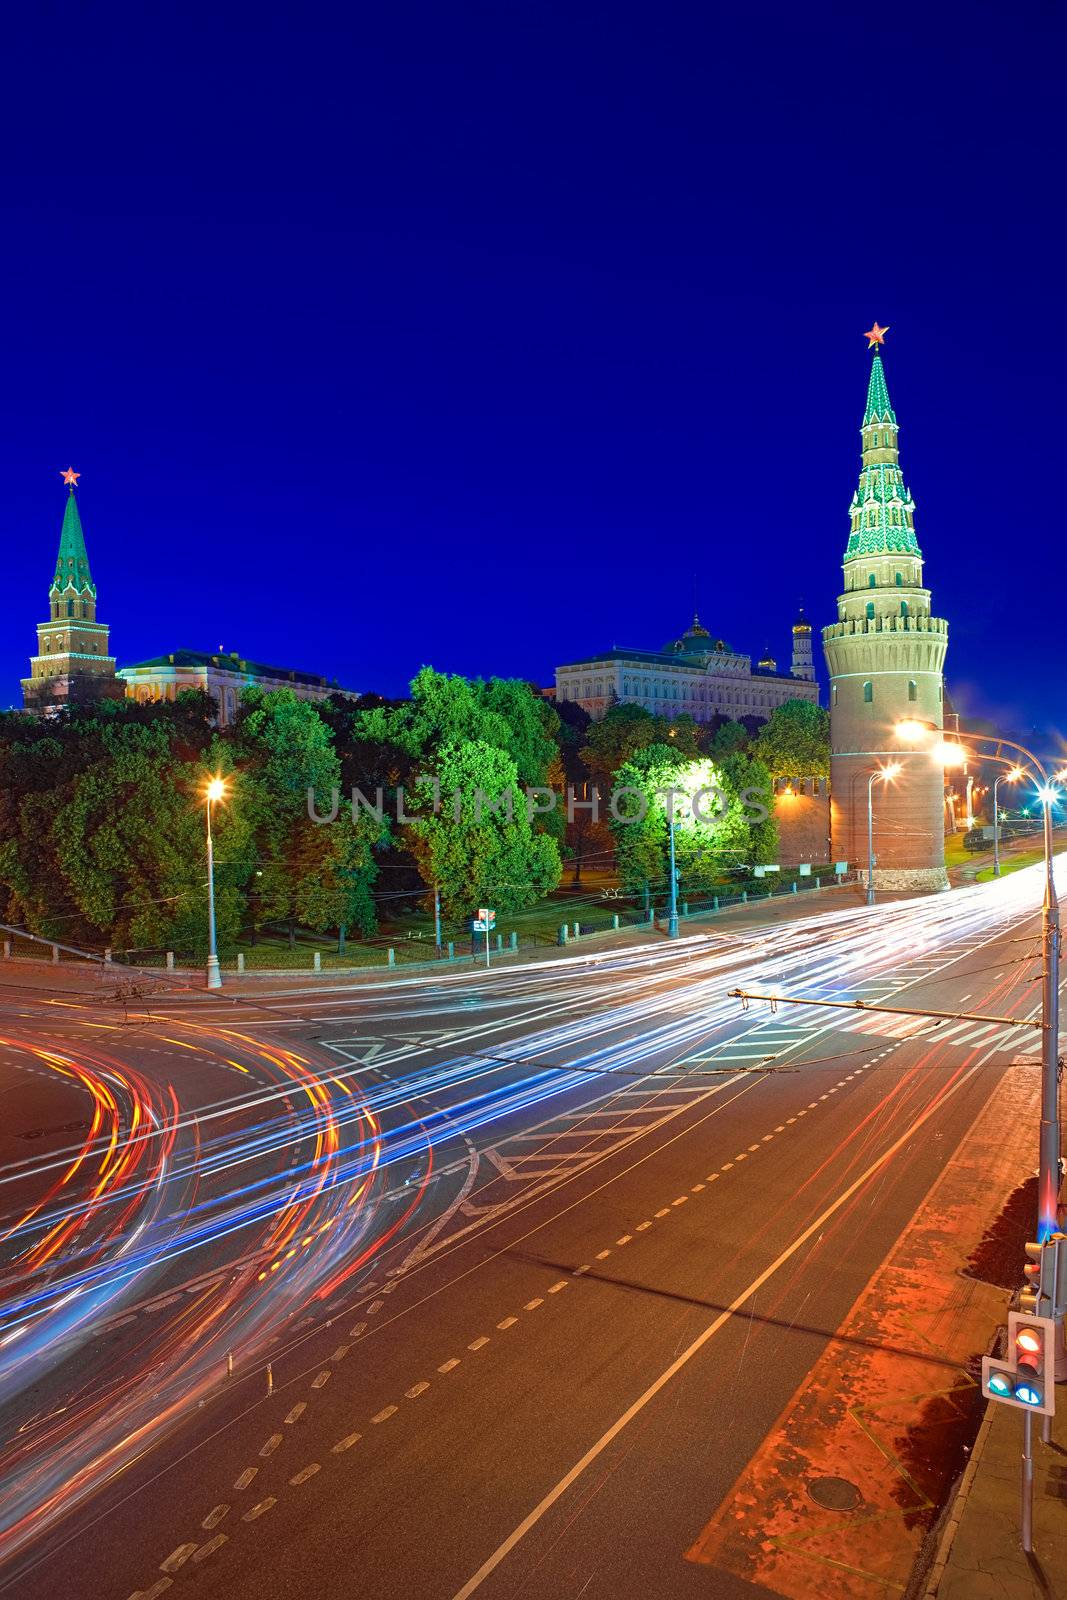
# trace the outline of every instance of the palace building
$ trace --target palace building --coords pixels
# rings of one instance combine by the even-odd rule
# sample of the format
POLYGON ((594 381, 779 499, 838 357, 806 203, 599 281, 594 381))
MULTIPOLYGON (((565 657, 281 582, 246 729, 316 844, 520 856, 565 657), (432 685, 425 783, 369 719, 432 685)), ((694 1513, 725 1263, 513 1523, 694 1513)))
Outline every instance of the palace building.
POLYGON ((597 720, 615 703, 633 703, 665 718, 687 714, 702 724, 721 716, 736 720, 746 717, 767 720, 776 707, 791 699, 819 700, 812 658, 811 627, 801 610, 793 627, 791 671, 780 674, 775 660, 767 651, 754 667, 750 656, 736 652, 721 638, 713 638, 696 617, 680 639, 669 641, 659 652, 617 648, 556 668, 555 701, 578 703, 597 720))
POLYGON ((255 687, 265 691, 287 688, 299 699, 320 702, 332 695, 354 697, 354 691, 342 690, 336 681, 299 670, 267 665, 241 657, 237 652, 203 652, 181 649, 118 670, 127 696, 142 703, 174 699, 181 690, 198 689, 210 694, 218 704, 218 725, 225 729, 234 723, 242 692, 247 688, 255 687))
POLYGON ((63 518, 55 570, 49 589, 49 620, 37 625, 37 654, 30 657, 31 676, 21 681, 25 709, 41 714, 67 705, 123 698, 126 690, 115 674, 115 658, 109 654, 109 627, 96 619, 97 590, 91 575, 75 489, 79 474, 69 469, 61 475, 69 491, 63 518))
POLYGON ((868 804, 873 818, 875 886, 893 889, 948 888, 944 859, 944 775, 925 749, 908 748, 896 734, 897 723, 912 719, 941 730, 944 711, 943 669, 949 624, 931 613, 931 591, 923 586, 923 560, 914 529, 914 502, 903 480, 898 457, 898 424, 890 401, 879 347, 886 331, 876 324, 867 337, 874 352, 861 431, 862 455, 859 483, 850 506, 850 533, 843 564, 844 586, 837 605, 838 621, 823 629, 823 647, 830 675, 831 767, 831 831, 835 858, 858 866, 866 879, 868 804), (897 777, 882 779, 880 770, 899 762, 897 777))

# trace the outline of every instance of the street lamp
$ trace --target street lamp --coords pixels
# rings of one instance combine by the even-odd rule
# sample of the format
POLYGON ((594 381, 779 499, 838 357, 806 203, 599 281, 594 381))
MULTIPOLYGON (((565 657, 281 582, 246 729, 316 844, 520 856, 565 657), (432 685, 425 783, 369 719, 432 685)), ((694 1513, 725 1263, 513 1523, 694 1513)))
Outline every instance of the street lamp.
MULTIPOLYGON (((1054 880, 1052 828, 1052 808, 1061 796, 1042 763, 1028 748, 1012 740, 991 735, 959 734, 956 738, 995 744, 994 760, 1003 760, 1000 751, 1008 748, 1031 762, 1042 783, 1036 794, 1042 806, 1045 877, 1042 917, 1043 970, 1042 977, 1042 1072, 1039 1153, 1038 1240, 1042 1243, 1059 1229, 1058 1210, 1060 1179, 1059 1065, 1059 912, 1054 880)), ((897 735, 912 744, 941 731, 933 724, 910 719, 896 725, 897 735)), ((943 741, 932 752, 938 760, 946 746, 943 741)), ((956 743, 947 748, 959 750, 956 743)))
POLYGON ((205 789, 206 811, 206 835, 208 882, 208 941, 209 945, 206 974, 206 988, 215 989, 223 986, 217 953, 214 890, 214 867, 211 819, 213 804, 224 799, 227 793, 225 781, 217 776, 209 780, 205 789))
POLYGON ((1015 766, 1007 773, 997 774, 994 780, 993 791, 994 864, 994 876, 1001 876, 1001 868, 999 848, 999 820, 998 795, 999 783, 1003 781, 1016 782, 1023 776, 1023 768, 1015 766))
POLYGON ((672 788, 668 793, 669 865, 668 932, 668 938, 673 939, 678 938, 677 879, 675 860, 675 813, 674 792, 672 788))
POLYGON ((868 826, 868 862, 866 896, 866 905, 871 906, 875 903, 873 874, 874 866, 873 835, 873 785, 876 780, 891 781, 897 777, 902 770, 900 763, 891 763, 886 766, 873 769, 868 778, 867 818, 868 826))

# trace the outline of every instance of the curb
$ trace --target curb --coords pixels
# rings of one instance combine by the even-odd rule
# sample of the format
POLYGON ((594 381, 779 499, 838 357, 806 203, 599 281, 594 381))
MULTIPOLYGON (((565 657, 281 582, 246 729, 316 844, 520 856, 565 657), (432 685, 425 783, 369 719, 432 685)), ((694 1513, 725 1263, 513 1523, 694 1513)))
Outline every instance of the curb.
POLYGON ((964 1513, 969 1495, 992 1425, 995 1407, 988 1405, 969 1460, 958 1485, 929 1570, 922 1588, 916 1592, 916 1600, 935 1600, 951 1555, 952 1547, 964 1513))

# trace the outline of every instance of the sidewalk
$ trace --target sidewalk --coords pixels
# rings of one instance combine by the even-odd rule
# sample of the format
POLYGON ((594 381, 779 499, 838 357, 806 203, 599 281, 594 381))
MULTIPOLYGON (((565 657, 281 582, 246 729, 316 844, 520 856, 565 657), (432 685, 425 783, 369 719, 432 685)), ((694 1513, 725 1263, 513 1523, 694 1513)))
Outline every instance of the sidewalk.
POLYGON ((932 1566, 918 1594, 925 1600, 1067 1600, 1067 1384, 1057 1388, 1057 1407, 1051 1444, 1041 1442, 1041 1417, 1034 1417, 1034 1552, 1027 1557, 1020 1545, 1020 1462, 1023 1417, 1019 1411, 1003 1405, 990 1404, 954 1502, 932 1566))

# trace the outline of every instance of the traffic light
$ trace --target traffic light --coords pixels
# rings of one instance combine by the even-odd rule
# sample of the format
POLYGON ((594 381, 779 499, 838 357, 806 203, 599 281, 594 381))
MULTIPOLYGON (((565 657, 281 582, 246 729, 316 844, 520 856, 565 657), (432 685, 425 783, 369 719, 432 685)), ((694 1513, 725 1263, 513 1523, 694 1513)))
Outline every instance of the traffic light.
POLYGON ((1019 1295, 1019 1309, 1028 1313, 1061 1317, 1067 1307, 1067 1237, 1062 1233, 1053 1233, 1044 1243, 1028 1242, 1024 1248, 1028 1260, 1023 1269, 1025 1284, 1019 1295))
POLYGON ((1010 1312, 1008 1319, 1008 1352, 1004 1360, 985 1356, 982 1366, 982 1391, 985 1396, 1020 1409, 1053 1416, 1055 1408, 1055 1354, 1056 1322, 1050 1317, 1038 1317, 1026 1312, 1010 1312))

